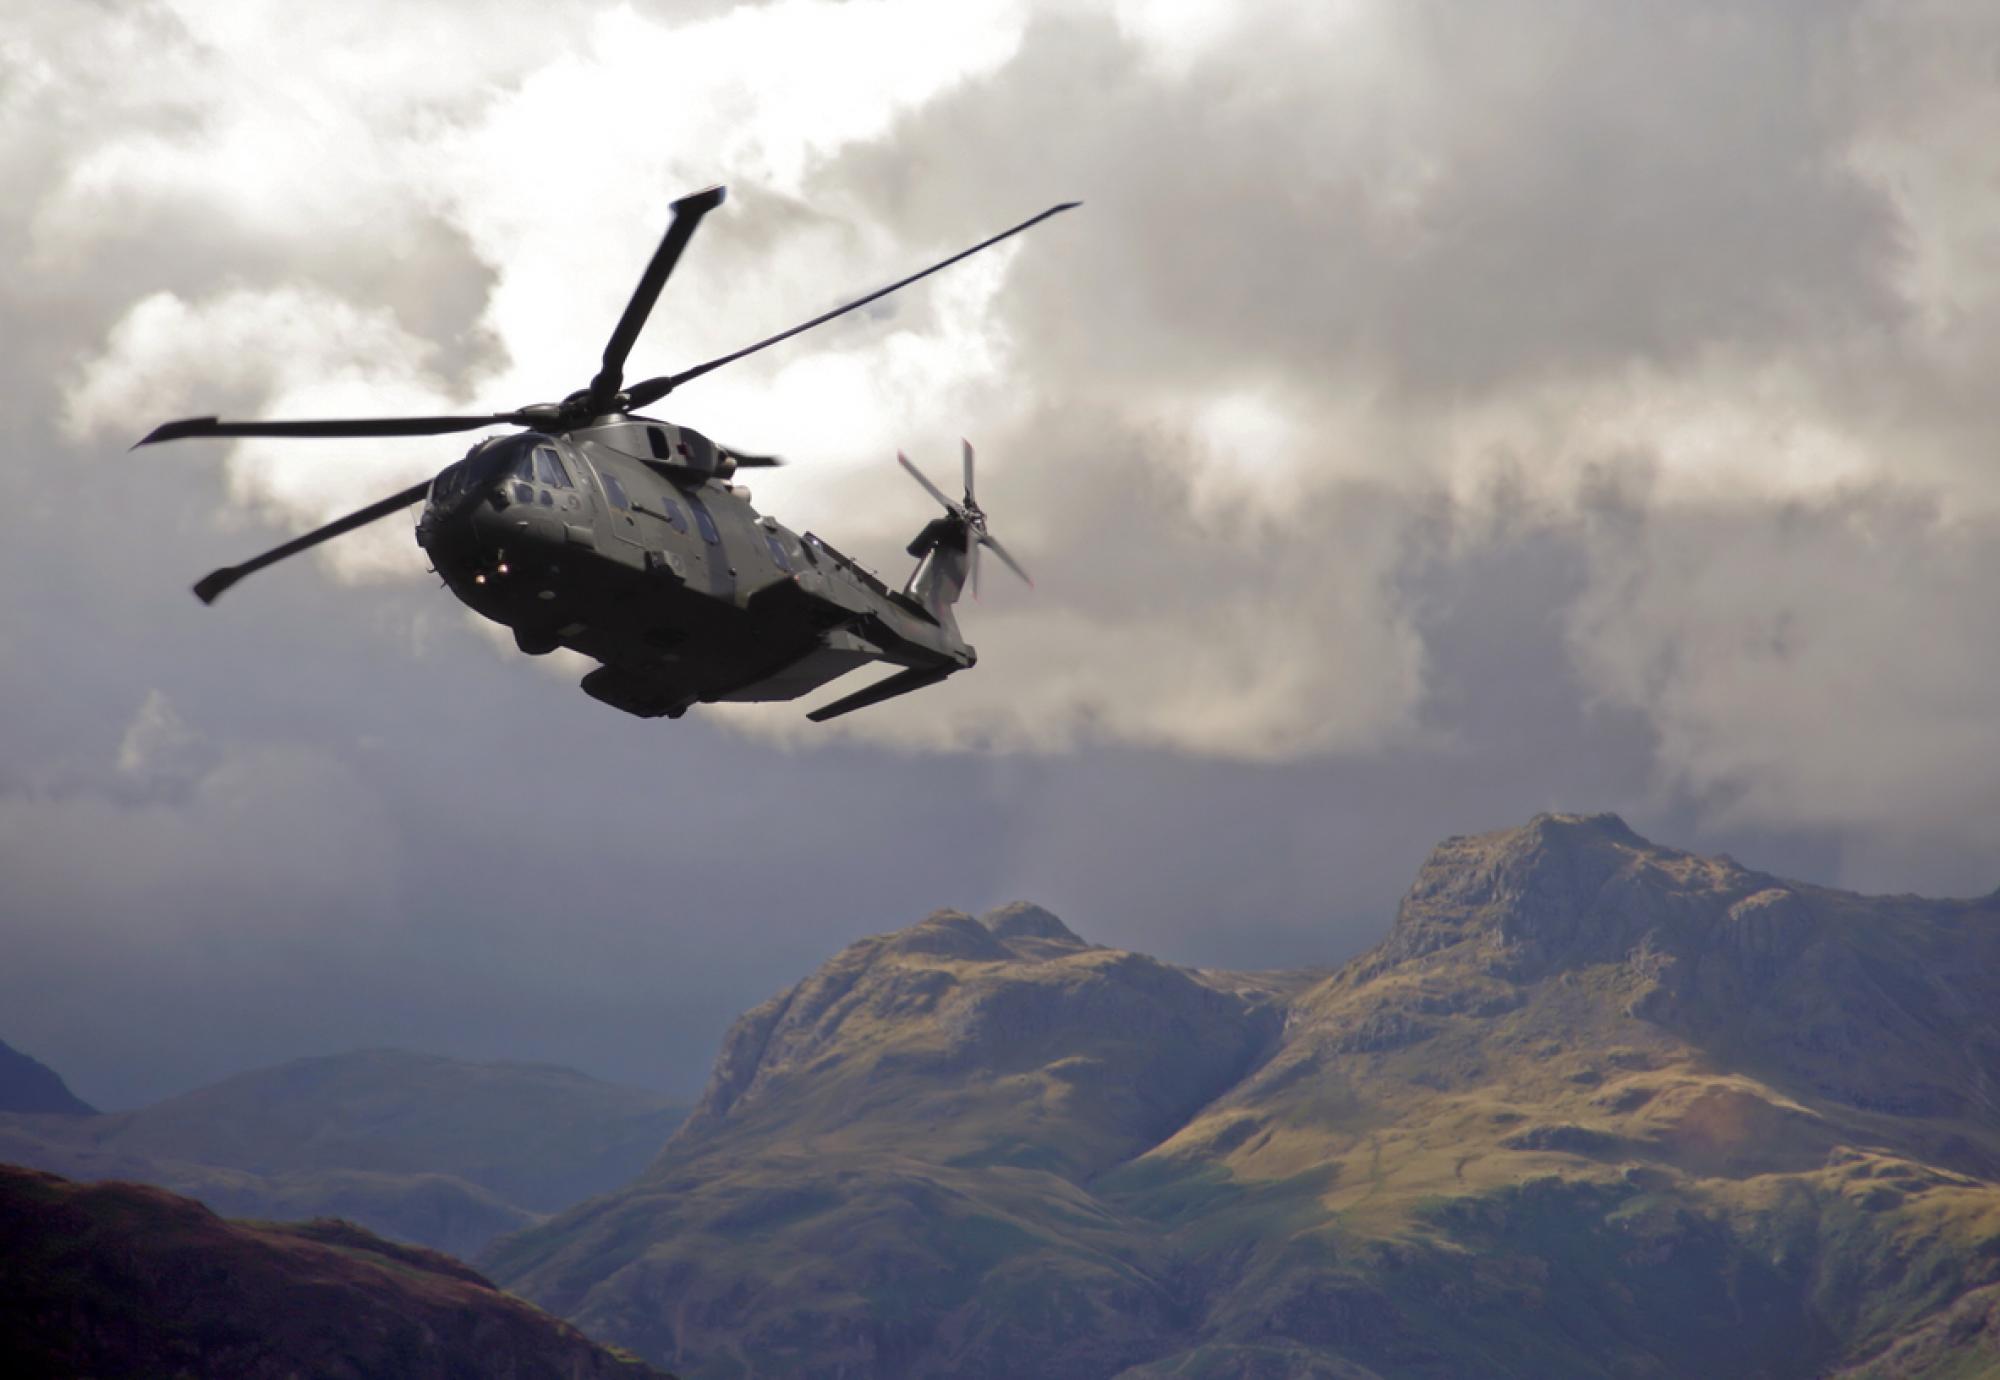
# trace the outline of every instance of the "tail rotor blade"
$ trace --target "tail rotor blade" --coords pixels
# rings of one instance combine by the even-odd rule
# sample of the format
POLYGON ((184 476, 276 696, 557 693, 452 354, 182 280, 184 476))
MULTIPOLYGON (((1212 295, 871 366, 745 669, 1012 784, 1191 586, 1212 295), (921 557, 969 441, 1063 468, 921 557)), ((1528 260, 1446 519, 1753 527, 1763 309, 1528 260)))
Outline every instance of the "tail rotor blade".
POLYGON ((259 555, 239 565, 215 570, 195 585, 194 591, 204 604, 212 604, 217 597, 243 578, 288 557, 368 524, 406 507, 424 497, 432 481, 426 480, 259 555))
POLYGON ((906 454, 899 451, 897 457, 899 462, 919 484, 950 512, 957 514, 963 511, 961 505, 951 499, 931 481, 909 459, 906 454))
POLYGON ((990 548, 1015 573, 1033 589, 1034 581, 997 539, 989 535, 982 533, 977 544, 990 548))

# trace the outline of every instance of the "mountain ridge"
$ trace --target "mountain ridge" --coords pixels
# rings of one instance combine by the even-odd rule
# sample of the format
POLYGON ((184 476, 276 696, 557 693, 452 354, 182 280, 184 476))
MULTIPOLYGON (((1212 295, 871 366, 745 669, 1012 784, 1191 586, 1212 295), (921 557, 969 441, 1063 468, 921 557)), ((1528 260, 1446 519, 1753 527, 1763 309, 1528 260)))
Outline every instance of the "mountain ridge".
POLYGON ((528 1226, 548 1213, 624 1183, 645 1166, 684 1115, 683 1107, 659 1095, 609 1084, 559 1066, 511 1061, 479 1063, 401 1050, 379 1048, 301 1059, 242 1073, 137 1111, 86 1117, 0 1116, 0 1158, 81 1179, 125 1179, 151 1183, 191 1196, 230 1216, 262 1218, 345 1217, 398 1239, 470 1256, 496 1235, 528 1226))
POLYGON ((0 1041, 0 1113, 71 1116, 96 1116, 98 1110, 77 1097, 56 1071, 18 1050, 0 1041))
POLYGON ((1650 844, 1614 816, 1544 815, 1517 829, 1447 840, 1427 858, 1382 944, 1324 978, 1197 971, 1086 944, 1058 920, 1032 937, 952 911, 858 942, 732 1027, 698 1110, 636 1183, 498 1243, 485 1259, 502 1282, 659 1362, 699 1375, 782 1373, 1327 1376, 1717 1375, 1929 1374, 1870 1357, 1965 1354, 1941 1319, 2000 1280, 2000 1120, 1989 1092, 2000 1063, 2000 902, 1855 897, 1650 844))

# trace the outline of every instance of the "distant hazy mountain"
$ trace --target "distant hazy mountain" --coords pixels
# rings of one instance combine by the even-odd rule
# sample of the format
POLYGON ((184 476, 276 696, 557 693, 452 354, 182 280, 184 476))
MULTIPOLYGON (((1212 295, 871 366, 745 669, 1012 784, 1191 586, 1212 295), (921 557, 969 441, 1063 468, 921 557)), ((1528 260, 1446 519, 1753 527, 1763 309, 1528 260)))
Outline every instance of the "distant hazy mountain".
POLYGON ((1523 829, 1445 843, 1424 866, 1385 943, 1332 976, 1202 973, 1084 944, 1047 913, 1019 906, 977 920, 951 912, 847 948, 818 973, 736 1023, 697 1111, 641 1180, 498 1244, 486 1259, 497 1280, 608 1339, 691 1375, 1408 1377, 1957 1377, 2000 1374, 2000 903, 1847 896, 1653 846, 1608 817, 1542 817, 1523 829))
POLYGON ((342 1222, 282 1226, 224 1222, 198 1204, 154 1188, 128 1184, 80 1185, 43 1173, 0 1165, 0 1370, 12 1377, 228 1376, 238 1380, 381 1376, 409 1380, 504 1376, 519 1380, 647 1380, 661 1373, 594 1345, 577 1330, 498 1290, 464 1265, 428 1251, 389 1244, 342 1222))
POLYGON ((480 1064, 391 1049, 296 1061, 239 1076, 134 1113, 79 1119, 0 1117, 0 1159, 77 1177, 134 1179, 185 1193, 228 1215, 273 1218, 341 1216, 393 1237, 462 1254, 474 1253, 496 1234, 527 1225, 546 1213, 626 1183, 644 1167, 683 1118, 685 1109, 654 1093, 603 1083, 570 1070, 526 1063, 480 1064))
POLYGON ((94 1115, 96 1110, 75 1096, 57 1073, 34 1059, 0 1041, 0 1111, 33 1114, 94 1115))

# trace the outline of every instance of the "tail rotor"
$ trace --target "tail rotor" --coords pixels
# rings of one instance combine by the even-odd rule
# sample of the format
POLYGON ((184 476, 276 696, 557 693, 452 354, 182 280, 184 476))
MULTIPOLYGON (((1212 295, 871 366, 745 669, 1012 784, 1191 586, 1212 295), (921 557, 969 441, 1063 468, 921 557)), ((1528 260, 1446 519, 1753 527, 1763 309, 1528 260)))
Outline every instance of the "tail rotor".
MULTIPOLYGON (((949 553, 962 559, 963 569, 957 573, 978 597, 979 550, 986 547, 1032 588, 1033 579, 989 530, 988 519, 976 500, 974 450, 969 441, 962 441, 964 498, 954 501, 915 466, 904 453, 898 452, 898 462, 946 511, 946 516, 932 521, 909 546, 909 553, 921 559, 949 553)), ((933 577, 927 589, 943 595, 946 573, 940 569, 940 562, 933 558, 933 577)), ((957 589, 952 587, 941 602, 947 606, 956 599, 957 589)))

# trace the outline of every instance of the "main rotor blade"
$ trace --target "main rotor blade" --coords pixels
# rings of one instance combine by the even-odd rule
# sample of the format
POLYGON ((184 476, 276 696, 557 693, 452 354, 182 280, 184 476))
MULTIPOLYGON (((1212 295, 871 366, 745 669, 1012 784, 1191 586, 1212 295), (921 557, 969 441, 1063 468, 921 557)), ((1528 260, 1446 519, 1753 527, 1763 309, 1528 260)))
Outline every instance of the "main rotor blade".
POLYGON ((533 421, 518 412, 477 416, 440 416, 403 418, 294 421, 222 421, 213 417, 190 418, 161 424, 132 447, 192 437, 250 437, 325 438, 425 436, 478 429, 496 425, 534 425, 533 421))
POLYGON ((665 283, 702 218, 725 200, 725 189, 718 185, 672 202, 673 219, 640 280, 603 353, 601 368, 587 391, 595 415, 608 411, 621 383, 623 366, 665 283))
POLYGON ((710 360, 678 373, 644 381, 627 390, 630 407, 636 409, 657 401, 684 383, 875 301, 1035 225, 1052 216, 1082 204, 1077 202, 1059 204, 936 264, 805 322, 732 353, 710 360))
POLYGON ((1024 569, 1007 551, 998 540, 989 535, 981 533, 978 539, 978 544, 989 548, 1012 570, 1032 588, 1035 582, 1024 569))
POLYGON ((962 506, 950 498, 922 473, 906 455, 898 451, 898 461, 922 486, 929 493, 952 514, 961 514, 963 510, 962 506))
POLYGON ((781 457, 774 455, 748 454, 724 448, 724 452, 733 460, 737 468, 752 468, 781 467, 785 463, 781 457))
POLYGON ((976 506, 974 494, 974 452, 970 441, 962 438, 964 492, 966 505, 976 506))
POLYGON ((428 480, 348 515, 236 566, 222 568, 210 573, 192 588, 204 604, 212 604, 218 596, 244 577, 288 557, 384 517, 424 497, 432 481, 428 480))

